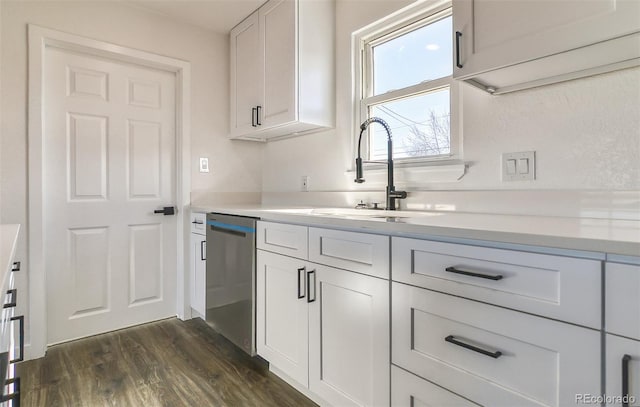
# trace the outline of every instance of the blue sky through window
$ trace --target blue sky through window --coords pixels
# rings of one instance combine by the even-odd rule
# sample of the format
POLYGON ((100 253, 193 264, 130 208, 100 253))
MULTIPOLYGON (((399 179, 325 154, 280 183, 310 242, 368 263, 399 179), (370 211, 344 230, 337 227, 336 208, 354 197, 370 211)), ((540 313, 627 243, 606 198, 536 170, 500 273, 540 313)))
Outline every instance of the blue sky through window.
MULTIPOLYGON (((373 47, 373 94, 378 95, 393 90, 452 75, 452 20, 450 16, 373 47)), ((393 133, 395 158, 449 154, 449 131, 450 97, 448 87, 410 97, 387 102, 370 107, 370 116, 377 116, 388 122, 393 133)), ((386 159, 386 134, 380 126, 371 126, 370 159, 386 159)))

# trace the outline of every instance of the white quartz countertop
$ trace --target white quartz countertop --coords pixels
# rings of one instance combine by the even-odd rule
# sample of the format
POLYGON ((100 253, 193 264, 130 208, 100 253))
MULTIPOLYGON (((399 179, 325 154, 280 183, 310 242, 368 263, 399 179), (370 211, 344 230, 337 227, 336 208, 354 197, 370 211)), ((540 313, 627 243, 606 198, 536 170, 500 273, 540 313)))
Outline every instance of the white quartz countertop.
POLYGON ((383 233, 405 235, 423 235, 427 238, 440 236, 450 238, 471 239, 554 248, 586 251, 628 256, 640 256, 640 222, 631 220, 511 215, 426 211, 390 211, 358 210, 346 208, 325 208, 243 205, 200 205, 196 203, 191 209, 196 212, 217 212, 245 216, 257 217, 265 220, 340 228, 359 229, 364 232, 376 231, 383 233))
POLYGON ((8 274, 11 272, 12 265, 15 252, 20 225, 16 224, 4 224, 0 226, 0 284, 4 283, 8 274))

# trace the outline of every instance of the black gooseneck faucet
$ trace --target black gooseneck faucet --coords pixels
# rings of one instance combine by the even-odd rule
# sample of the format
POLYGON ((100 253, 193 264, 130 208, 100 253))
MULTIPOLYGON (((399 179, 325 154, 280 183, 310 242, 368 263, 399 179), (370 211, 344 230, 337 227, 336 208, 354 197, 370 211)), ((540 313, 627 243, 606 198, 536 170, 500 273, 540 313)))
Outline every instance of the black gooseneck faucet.
MULTIPOLYGON (((383 126, 387 134, 387 147, 388 157, 386 162, 388 171, 388 184, 386 188, 386 210, 396 210, 396 199, 405 199, 408 194, 404 191, 396 191, 394 186, 393 163, 392 154, 393 150, 392 145, 392 138, 390 129, 387 123, 381 119, 376 117, 372 117, 364 121, 360 126, 360 133, 358 143, 358 155, 356 159, 356 178, 353 182, 360 183, 366 182, 363 176, 363 161, 361 157, 361 142, 363 133, 371 123, 376 122, 383 126)), ((378 161, 364 161, 367 162, 380 162, 378 161)))

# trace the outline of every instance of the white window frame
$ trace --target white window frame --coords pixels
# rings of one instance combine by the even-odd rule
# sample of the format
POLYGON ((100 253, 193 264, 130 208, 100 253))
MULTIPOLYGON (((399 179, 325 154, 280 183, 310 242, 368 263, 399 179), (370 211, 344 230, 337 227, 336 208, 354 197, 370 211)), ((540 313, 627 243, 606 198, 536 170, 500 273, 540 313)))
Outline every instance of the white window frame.
MULTIPOLYGON (((448 86, 450 90, 450 153, 445 155, 398 158, 394 157, 394 164, 408 167, 417 166, 440 165, 450 163, 458 163, 462 158, 462 140, 461 127, 462 111, 461 107, 460 86, 451 76, 409 86, 405 88, 390 91, 383 94, 372 96, 373 81, 372 72, 373 59, 372 47, 389 39, 389 35, 398 36, 451 15, 451 2, 440 0, 428 0, 417 2, 386 17, 354 33, 352 39, 354 99, 353 124, 354 133, 353 148, 353 157, 357 156, 358 139, 360 132, 359 125, 368 118, 368 107, 379 103, 396 100, 416 95, 430 90, 434 91, 448 86)), ((362 140, 361 155, 365 160, 369 160, 369 135, 365 133, 362 140)), ((375 168, 381 166, 374 164, 365 164, 365 166, 375 168)))

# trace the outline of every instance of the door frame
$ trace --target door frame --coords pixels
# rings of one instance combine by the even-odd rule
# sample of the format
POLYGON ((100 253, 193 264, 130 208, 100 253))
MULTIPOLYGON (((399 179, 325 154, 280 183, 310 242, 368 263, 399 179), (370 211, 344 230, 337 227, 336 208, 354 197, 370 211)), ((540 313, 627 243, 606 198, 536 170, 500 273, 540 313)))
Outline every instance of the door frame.
POLYGON ((188 265, 189 233, 190 178, 191 147, 190 142, 191 62, 168 57, 29 24, 28 30, 28 257, 29 313, 28 317, 30 338, 25 348, 25 360, 43 357, 47 349, 46 271, 44 261, 44 247, 43 156, 44 107, 43 102, 45 59, 46 49, 52 47, 116 60, 174 73, 176 78, 176 110, 175 115, 176 163, 177 249, 176 316, 181 319, 189 319, 191 315, 188 299, 188 265))

